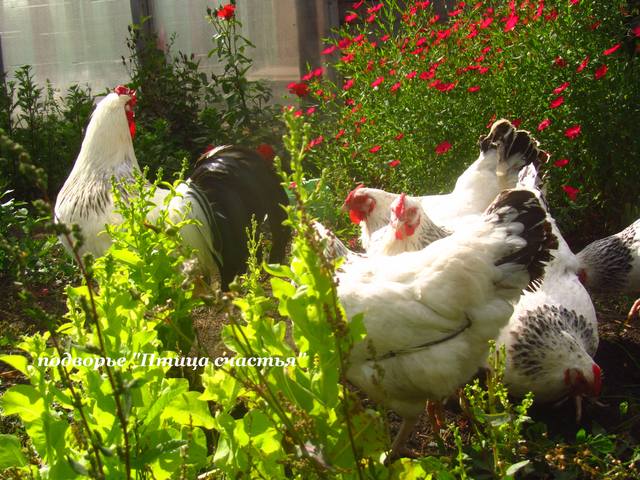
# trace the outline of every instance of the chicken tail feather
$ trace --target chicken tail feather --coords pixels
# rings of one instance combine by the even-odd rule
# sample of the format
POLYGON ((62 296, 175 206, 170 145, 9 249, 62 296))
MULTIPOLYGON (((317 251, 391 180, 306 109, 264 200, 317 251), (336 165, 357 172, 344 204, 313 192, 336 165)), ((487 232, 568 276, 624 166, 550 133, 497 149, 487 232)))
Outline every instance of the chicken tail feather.
POLYGON ((498 259, 495 265, 518 264, 526 266, 531 281, 535 281, 541 277, 544 271, 545 265, 551 258, 550 250, 556 249, 558 245, 557 237, 552 233, 552 229, 547 217, 547 212, 533 192, 526 190, 504 190, 485 211, 485 219, 498 225, 507 227, 507 235, 518 237, 526 242, 523 246, 498 259))

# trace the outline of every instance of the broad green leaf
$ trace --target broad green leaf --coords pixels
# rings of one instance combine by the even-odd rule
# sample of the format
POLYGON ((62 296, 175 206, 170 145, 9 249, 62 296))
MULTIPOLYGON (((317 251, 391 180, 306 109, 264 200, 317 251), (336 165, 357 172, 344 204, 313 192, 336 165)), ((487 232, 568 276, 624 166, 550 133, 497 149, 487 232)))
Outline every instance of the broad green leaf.
POLYGON ((199 399, 200 393, 195 391, 182 393, 175 398, 165 409, 161 415, 162 420, 170 419, 182 425, 186 425, 201 426, 210 430, 214 426, 213 417, 211 416, 207 402, 199 399))
POLYGON ((118 260, 126 264, 133 266, 138 266, 143 263, 142 259, 135 252, 131 250, 119 249, 111 248, 110 253, 114 259, 118 260))
POLYGON ((0 355, 0 361, 4 362, 11 366, 22 373, 22 374, 27 375, 27 366, 29 365, 29 361, 26 356, 20 355, 0 355))
POLYGON ((1 470, 11 467, 21 467, 27 465, 27 461, 22 453, 20 443, 17 437, 13 435, 4 434, 0 434, 0 470, 1 470))
POLYGON ((41 417, 45 411, 44 401, 39 392, 33 387, 29 385, 17 385, 6 391, 0 400, 0 405, 3 409, 5 415, 11 415, 15 414, 19 415, 22 420, 27 423, 32 422, 41 417))
POLYGON ((530 463, 530 460, 524 460, 511 465, 506 471, 505 473, 507 476, 511 476, 515 475, 518 471, 530 463))

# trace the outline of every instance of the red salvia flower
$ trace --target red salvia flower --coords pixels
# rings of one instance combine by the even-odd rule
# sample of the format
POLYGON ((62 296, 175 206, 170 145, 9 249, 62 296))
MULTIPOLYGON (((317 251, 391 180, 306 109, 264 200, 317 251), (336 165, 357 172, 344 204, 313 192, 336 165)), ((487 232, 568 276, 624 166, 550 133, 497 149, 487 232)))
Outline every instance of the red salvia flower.
POLYGON ((556 167, 560 167, 560 168, 564 167, 569 164, 569 159, 567 158, 562 158, 555 161, 554 164, 556 167))
POLYGON ((545 20, 550 21, 556 20, 558 15, 558 12, 556 8, 553 8, 550 13, 545 16, 545 20))
POLYGON ((589 26, 589 28, 593 31, 600 27, 600 26, 602 22, 599 20, 589 26))
POLYGON ((232 4, 228 4, 223 6, 217 11, 217 17, 226 20, 230 20, 234 17, 235 13, 236 6, 232 4))
POLYGON ((335 134, 335 139, 338 139, 342 137, 345 133, 345 129, 340 129, 336 135, 335 134))
POLYGON ((478 85, 474 85, 476 86, 471 86, 467 88, 468 92, 475 92, 479 91, 481 87, 478 85))
POLYGON ((346 91, 353 87, 354 83, 355 83, 353 79, 349 79, 347 80, 346 80, 342 88, 342 89, 346 91))
POLYGON ((334 52, 337 48, 335 45, 332 45, 327 47, 320 53, 323 55, 328 55, 334 52))
POLYGON ((352 6, 352 7, 354 10, 359 8, 363 5, 365 0, 359 0, 359 1, 352 6))
POLYGON ((554 65, 558 67, 563 68, 567 66, 568 65, 567 61, 560 56, 557 56, 554 60, 554 65))
POLYGON ((565 136, 570 139, 574 139, 581 134, 581 127, 578 123, 566 129, 564 133, 565 136))
POLYGON ((570 4, 572 5, 576 5, 579 4, 580 0, 570 0, 570 4))
POLYGON ((633 33, 635 37, 640 37, 640 24, 638 25, 636 25, 632 30, 633 33))
POLYGON ((324 141, 324 137, 321 135, 311 140, 307 146, 307 150, 309 150, 320 144, 324 141))
POLYGON ((607 66, 603 63, 601 66, 597 68, 594 74, 594 79, 598 80, 605 76, 608 70, 607 66))
POLYGON ((372 14, 368 16, 365 21, 368 23, 373 23, 375 20, 376 19, 376 15, 374 14, 372 14))
POLYGON ((344 21, 347 23, 351 23, 357 20, 358 16, 356 13, 352 12, 350 13, 349 13, 345 16, 344 21))
POLYGON ((564 103, 564 97, 562 96, 558 96, 551 101, 549 106, 550 106, 551 109, 554 109, 560 106, 564 103))
POLYGON ((343 38, 338 41, 338 46, 340 49, 344 49, 350 46, 352 42, 353 41, 349 38, 343 38))
POLYGON ((298 83, 296 82, 292 82, 287 85, 289 92, 298 96, 301 97, 308 95, 309 91, 307 84, 302 82, 298 83))
POLYGON ((393 92, 397 91, 401 86, 401 83, 399 82, 397 82, 391 86, 390 91, 393 92))
POLYGON ((556 95, 561 93, 569 87, 570 83, 571 82, 564 82, 564 83, 554 89, 553 92, 556 95))
POLYGON ((383 42, 389 41, 388 40, 390 39, 390 35, 389 34, 385 34, 384 36, 379 39, 383 42))
POLYGON ((622 44, 618 43, 616 44, 610 48, 603 51, 603 55, 607 56, 612 54, 616 51, 622 46, 620 45, 622 44))
POLYGON ((452 146, 449 142, 445 140, 436 146, 435 151, 436 154, 441 155, 445 153, 450 150, 452 146))
POLYGON ((567 196, 571 201, 575 201, 580 190, 576 188, 568 185, 565 185, 561 187, 567 196))
POLYGON ((305 113, 306 113, 307 116, 313 115, 315 112, 317 107, 313 106, 307 109, 305 113))
POLYGON ((586 56, 579 65, 576 70, 577 73, 581 72, 585 69, 589 62, 590 58, 589 56, 586 56))
POLYGON ((542 0, 538 5, 536 11, 536 12, 533 17, 534 20, 536 20, 541 17, 544 9, 544 3, 542 0))
POLYGON ((519 118, 512 120, 512 123, 515 128, 519 128, 522 123, 522 120, 519 118))
POLYGON ((373 88, 375 88, 382 84, 384 80, 384 77, 380 76, 373 81, 370 86, 373 88))
POLYGON ((417 74, 417 72, 415 71, 411 71, 411 72, 405 75, 405 78, 409 79, 413 79, 417 74))
POLYGON ((504 32, 508 32, 514 30, 515 26, 517 25, 519 18, 516 14, 511 14, 505 23, 504 32))
POLYGON ((381 147, 380 145, 376 145, 372 147, 369 150, 370 153, 376 153, 380 151, 381 147))
POLYGON ((359 34, 359 35, 353 38, 353 43, 360 44, 365 40, 365 38, 364 34, 359 34))
POLYGON ((394 168, 401 164, 400 160, 396 159, 393 160, 387 163, 392 168, 394 168))
POLYGON ((383 7, 383 2, 381 2, 376 5, 369 8, 367 10, 368 13, 375 13, 382 9, 383 7))
POLYGON ((548 118, 546 118, 539 123, 538 128, 537 126, 538 131, 542 131, 549 127, 551 124, 551 120, 548 118))
POLYGON ((394 138, 394 139, 398 141, 402 139, 403 137, 404 139, 404 133, 401 132, 397 134, 394 138))
POLYGON ((485 17, 483 21, 479 24, 479 28, 481 29, 485 29, 489 27, 493 22, 493 18, 491 17, 485 17))
POLYGON ((355 55, 352 53, 348 53, 340 58, 340 60, 341 62, 346 64, 351 62, 355 59, 355 55))

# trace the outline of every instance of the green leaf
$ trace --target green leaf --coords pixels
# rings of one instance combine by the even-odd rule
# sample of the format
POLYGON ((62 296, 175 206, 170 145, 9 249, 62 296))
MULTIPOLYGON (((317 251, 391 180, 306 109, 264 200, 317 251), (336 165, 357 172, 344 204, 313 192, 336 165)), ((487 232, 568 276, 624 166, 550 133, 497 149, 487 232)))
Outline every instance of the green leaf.
POLYGON ((511 465, 506 471, 505 473, 507 476, 511 476, 515 475, 518 471, 530 463, 530 460, 524 460, 511 465))
POLYGON ((118 260, 126 264, 133 266, 138 266, 143 263, 141 257, 134 252, 130 250, 118 249, 111 249, 110 252, 114 259, 118 260))
POLYGON ((22 467, 27 465, 27 461, 22 453, 20 443, 17 437, 13 435, 4 434, 0 434, 0 470, 1 470, 11 467, 22 467))
POLYGON ((27 366, 29 365, 29 361, 26 356, 20 355, 0 355, 0 361, 4 362, 19 371, 27 377, 27 366))
POLYGON ((44 414, 45 410, 44 401, 38 392, 31 385, 17 385, 7 390, 0 400, 0 405, 3 409, 5 415, 11 415, 15 414, 19 415, 23 422, 27 423, 32 422, 38 419, 44 414))
POLYGON ((198 392, 187 392, 181 394, 173 400, 163 412, 161 416, 162 419, 170 419, 182 425, 186 425, 201 426, 210 430, 214 425, 214 421, 209 411, 208 403, 198 398, 201 394, 198 392))

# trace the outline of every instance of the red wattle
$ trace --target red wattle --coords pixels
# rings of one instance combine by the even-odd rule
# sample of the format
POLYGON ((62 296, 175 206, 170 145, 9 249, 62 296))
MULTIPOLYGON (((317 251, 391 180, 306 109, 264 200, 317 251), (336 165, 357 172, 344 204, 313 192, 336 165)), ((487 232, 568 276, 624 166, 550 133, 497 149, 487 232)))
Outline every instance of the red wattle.
POLYGON ((351 222, 355 224, 359 224, 362 220, 362 216, 360 212, 356 210, 350 209, 349 211, 349 215, 351 222))

